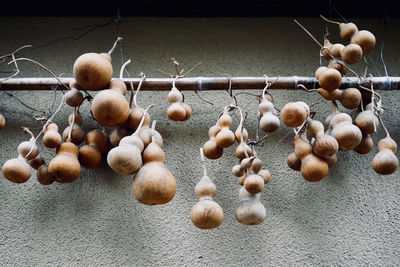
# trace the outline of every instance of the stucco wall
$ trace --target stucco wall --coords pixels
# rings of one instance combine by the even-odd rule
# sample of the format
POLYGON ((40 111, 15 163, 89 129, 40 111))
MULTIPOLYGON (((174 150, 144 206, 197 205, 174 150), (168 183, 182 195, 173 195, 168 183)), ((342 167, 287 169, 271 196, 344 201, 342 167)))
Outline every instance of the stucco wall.
MULTIPOLYGON (((337 165, 331 169, 328 176, 318 183, 309 183, 285 165, 286 156, 293 151, 293 132, 274 149, 275 145, 290 129, 284 127, 268 137, 263 147, 257 150, 259 155, 272 174, 271 182, 265 186, 261 199, 267 210, 267 217, 261 225, 255 227, 243 226, 233 216, 238 203, 238 186, 236 178, 231 175, 231 168, 236 162, 232 148, 226 149, 221 159, 206 162, 209 174, 217 186, 216 201, 223 207, 225 218, 223 223, 217 230, 207 231, 199 230, 192 225, 189 215, 191 207, 197 202, 194 192, 194 186, 201 176, 198 148, 208 139, 207 131, 215 122, 223 106, 230 103, 227 92, 200 92, 204 98, 216 103, 212 106, 199 100, 193 92, 185 92, 185 100, 192 106, 193 114, 189 121, 182 123, 172 122, 164 115, 168 106, 167 92, 140 92, 139 103, 144 107, 152 103, 156 104, 151 113, 152 118, 158 120, 157 128, 165 140, 166 165, 174 174, 177 180, 177 194, 171 202, 162 206, 145 206, 135 200, 131 192, 131 177, 117 175, 105 164, 94 170, 83 170, 79 180, 71 184, 54 184, 48 187, 41 186, 36 180, 35 173, 27 183, 21 185, 13 184, 4 178, 0 178, 0 266, 57 266, 105 265, 140 266, 354 266, 394 266, 400 264, 400 172, 387 176, 378 176, 372 169, 371 162, 376 150, 365 156, 350 152, 340 152, 337 165)), ((152 77, 161 77, 156 68, 173 71, 169 59, 175 56, 185 69, 200 61, 204 62, 192 75, 197 76, 216 76, 218 72, 240 76, 311 75, 319 64, 318 47, 290 18, 258 19, 221 18, 217 19, 123 18, 122 24, 100 28, 77 41, 66 40, 24 54, 49 67, 57 74, 71 75, 73 62, 81 53, 108 51, 117 34, 124 37, 123 47, 124 57, 134 60, 129 69, 132 76, 145 71, 152 77)), ((38 45, 64 36, 77 35, 73 28, 104 22, 106 18, 0 18, 0 54, 5 54, 24 44, 38 45)), ((35 114, 1 92, 0 111, 7 119, 7 126, 0 134, 0 164, 16 156, 17 145, 29 137, 21 131, 21 126, 37 127, 31 116, 35 114)), ((392 20, 385 41, 385 56, 390 75, 400 76, 398 47, 400 43, 399 20, 392 20)), ((23 101, 41 110, 46 110, 50 106, 54 95, 50 92, 12 92, 23 101)), ((279 109, 288 101, 301 100, 310 104, 320 98, 316 95, 298 91, 272 91, 279 109)), ((250 113, 246 126, 252 138, 255 134, 257 101, 253 96, 241 95, 237 100, 250 113)), ((394 139, 400 144, 399 112, 387 112, 382 116, 394 139)), ((380 43, 383 30, 382 20, 355 20, 360 28, 372 30, 380 43)), ((299 19, 303 24, 321 40, 326 26, 318 19, 299 19)), ((385 106, 399 110, 400 91, 381 92, 385 106)), ((48 76, 44 71, 27 63, 21 63, 22 76, 27 77, 48 76)), ((72 108, 65 106, 55 119, 62 131, 67 125, 67 117, 72 108)), ((96 123, 88 118, 90 107, 86 102, 82 108, 85 130, 96 128, 96 123)), ((330 112, 330 103, 321 103, 315 108, 319 111, 315 118, 323 120, 330 112)), ((54 153, 39 142, 42 153, 48 162, 54 153)), ((118 48, 114 56, 115 70, 121 65, 121 55, 118 48)), ((375 142, 384 136, 380 128, 373 138, 375 142)), ((337 40, 337 28, 331 25, 332 39, 337 40)), ((354 67, 359 73, 363 68, 363 64, 354 67)), ((371 56, 377 61, 377 50, 371 56)), ((57 93, 57 104, 62 94, 57 93)), ((371 66, 372 74, 377 74, 371 66)))

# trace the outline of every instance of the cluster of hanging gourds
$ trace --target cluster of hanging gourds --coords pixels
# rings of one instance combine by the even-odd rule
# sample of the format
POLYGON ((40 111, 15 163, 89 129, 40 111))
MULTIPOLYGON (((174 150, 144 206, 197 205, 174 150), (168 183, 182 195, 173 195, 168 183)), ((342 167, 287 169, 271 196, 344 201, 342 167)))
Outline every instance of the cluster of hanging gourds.
MULTIPOLYGON (((50 185, 55 181, 61 183, 71 183, 79 178, 82 166, 89 169, 97 167, 105 156, 109 166, 116 172, 123 175, 133 175, 132 186, 133 195, 142 203, 152 205, 168 203, 174 196, 176 191, 176 180, 172 173, 164 166, 165 154, 162 149, 163 139, 159 132, 155 130, 156 121, 152 122, 148 112, 151 106, 145 109, 137 104, 137 95, 146 76, 143 75, 135 94, 130 103, 126 99, 127 87, 122 79, 124 70, 130 59, 121 67, 120 78, 112 80, 113 70, 111 63, 111 55, 117 44, 123 38, 118 38, 111 50, 107 53, 86 53, 77 58, 73 67, 74 79, 70 84, 57 111, 49 118, 42 118, 45 122, 42 132, 35 137, 29 130, 25 129, 31 136, 30 140, 21 143, 18 147, 18 157, 7 161, 2 167, 3 176, 14 183, 25 183, 31 176, 31 167, 37 170, 37 180, 44 185, 50 185), (85 99, 91 100, 91 113, 102 128, 92 130, 86 134, 81 128, 82 120, 79 109, 85 99), (52 120, 64 102, 74 109, 68 120, 69 125, 60 136, 58 127, 52 120), (41 133, 45 133, 42 140, 47 148, 56 149, 56 155, 47 165, 40 154, 36 142, 41 133), (80 91, 88 89, 99 91, 94 98, 84 97, 80 91), (112 127, 109 135, 105 127, 112 127), (86 144, 79 147, 84 139, 86 144)), ((294 151, 287 157, 287 166, 300 172, 306 181, 317 182, 327 175, 328 171, 337 161, 337 152, 353 150, 360 154, 368 154, 374 145, 371 136, 381 124, 387 136, 378 142, 378 153, 373 159, 372 166, 377 173, 385 175, 394 173, 398 166, 398 160, 395 156, 397 145, 390 136, 381 119, 382 110, 382 98, 372 89, 359 85, 359 89, 355 88, 339 89, 342 78, 350 69, 347 65, 359 62, 375 45, 375 36, 367 30, 359 31, 354 23, 338 23, 340 28, 340 36, 345 40, 350 40, 350 45, 332 44, 326 38, 320 54, 329 61, 329 65, 319 67, 315 74, 321 88, 310 90, 301 85, 306 91, 317 91, 325 100, 332 101, 333 111, 325 120, 326 127, 319 121, 312 118, 309 104, 300 101, 287 103, 280 112, 280 118, 285 125, 295 130, 294 151), (361 109, 354 121, 348 114, 340 111, 336 101, 340 102, 345 109, 361 109)), ((240 223, 248 225, 257 225, 264 221, 267 212, 260 200, 261 193, 265 185, 271 180, 271 173, 266 169, 262 169, 263 165, 255 150, 255 144, 260 141, 257 134, 256 142, 250 142, 248 133, 244 126, 245 118, 237 103, 226 106, 215 124, 208 130, 209 139, 200 150, 201 159, 204 175, 194 188, 199 201, 192 208, 190 216, 194 225, 202 229, 210 229, 218 227, 223 221, 223 209, 213 199, 216 194, 216 186, 207 175, 204 158, 217 159, 221 157, 225 148, 232 146, 236 140, 238 144, 234 152, 239 161, 232 169, 232 174, 238 178, 240 200, 234 216, 240 223), (232 121, 230 112, 240 111, 241 119, 235 134, 231 129, 232 121)), ((271 84, 267 82, 259 101, 257 116, 259 129, 268 134, 277 130, 281 126, 272 96, 266 91, 271 84)), ((166 116, 175 121, 184 121, 190 118, 192 110, 184 101, 183 94, 175 87, 175 80, 182 76, 178 74, 173 80, 172 88, 168 96, 169 106, 166 116)), ((4 118, 0 113, 0 129, 4 128, 4 118)))

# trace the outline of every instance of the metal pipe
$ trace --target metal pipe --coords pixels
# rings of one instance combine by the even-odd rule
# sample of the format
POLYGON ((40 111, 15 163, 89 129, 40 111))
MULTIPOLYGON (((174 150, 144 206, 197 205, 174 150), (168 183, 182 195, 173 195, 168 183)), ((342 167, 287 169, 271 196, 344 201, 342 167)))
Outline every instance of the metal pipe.
MULTIPOLYGON (((176 85, 179 90, 195 90, 199 91, 208 90, 227 90, 229 87, 229 78, 225 77, 194 77, 190 78, 181 78, 176 81, 176 85)), ((18 91, 25 90, 49 90, 59 82, 53 78, 13 78, 0 83, 0 90, 18 91)), ((313 77, 295 76, 289 76, 285 77, 268 77, 268 83, 274 82, 269 89, 298 90, 297 85, 302 84, 310 89, 319 87, 317 80, 313 77)), ((262 89, 266 86, 266 81, 265 77, 231 77, 232 87, 233 90, 246 89, 262 89)), ((367 80, 363 79, 361 84, 369 88, 369 82, 372 82, 375 90, 400 90, 400 77, 374 77, 367 80)), ((154 91, 167 91, 171 89, 173 79, 169 78, 147 78, 142 85, 141 90, 154 91)), ((357 87, 357 77, 343 77, 342 81, 341 88, 357 87)), ((128 85, 131 81, 136 89, 141 78, 125 78, 124 81, 128 85)), ((68 85, 73 78, 60 78, 62 82, 68 85)), ((93 91, 89 89, 87 91, 93 91)))

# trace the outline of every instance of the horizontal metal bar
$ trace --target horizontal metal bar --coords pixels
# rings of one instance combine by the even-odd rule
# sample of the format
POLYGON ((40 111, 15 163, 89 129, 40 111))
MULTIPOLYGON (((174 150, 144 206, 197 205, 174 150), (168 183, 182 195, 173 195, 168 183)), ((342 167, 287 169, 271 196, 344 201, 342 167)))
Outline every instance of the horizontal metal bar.
MULTIPOLYGON (((176 81, 176 87, 181 90, 196 90, 200 91, 207 90, 227 90, 229 87, 229 79, 226 77, 194 77, 190 78, 181 78, 176 81)), ((50 90, 54 86, 59 82, 54 78, 13 78, 0 83, 0 90, 50 90)), ((310 89, 319 87, 317 80, 313 77, 295 76, 289 76, 285 77, 268 77, 268 83, 276 82, 271 85, 270 89, 281 89, 294 90, 298 89, 297 85, 302 84, 310 89)), ((231 77, 232 87, 233 90, 244 89, 264 89, 266 82, 265 77, 231 77)), ((363 79, 361 84, 369 87, 369 82, 372 82, 375 90, 400 90, 400 77, 374 77, 367 80, 363 79)), ((171 89, 173 79, 169 78, 148 78, 143 82, 141 90, 154 91, 166 91, 171 89)), ((357 87, 357 83, 358 78, 354 77, 343 77, 342 81, 341 88, 357 87)), ((124 78, 125 83, 132 82, 136 89, 140 79, 138 78, 124 78)), ((68 84, 74 78, 59 78, 63 83, 68 84)), ((89 89, 87 91, 93 91, 89 89)))

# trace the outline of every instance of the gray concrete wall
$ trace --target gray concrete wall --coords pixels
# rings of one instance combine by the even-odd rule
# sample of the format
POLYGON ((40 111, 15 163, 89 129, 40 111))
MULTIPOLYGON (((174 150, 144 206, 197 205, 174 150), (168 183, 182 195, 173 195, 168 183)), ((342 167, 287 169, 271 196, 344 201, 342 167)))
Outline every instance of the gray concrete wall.
MULTIPOLYGON (((149 266, 395 266, 400 264, 400 185, 399 172, 389 176, 378 176, 372 169, 371 162, 376 150, 365 156, 350 152, 340 152, 337 165, 331 169, 328 176, 318 183, 307 183, 300 174, 287 168, 285 158, 293 149, 293 132, 284 126, 268 137, 263 147, 258 149, 259 155, 272 174, 271 182, 265 186, 261 199, 267 210, 267 217, 261 225, 252 227, 239 224, 233 216, 238 203, 238 183, 230 172, 236 161, 233 147, 227 149, 221 159, 206 162, 209 174, 217 186, 216 201, 223 207, 225 218, 223 223, 217 230, 207 231, 199 230, 192 225, 189 215, 191 207, 197 202, 194 192, 194 186, 201 176, 198 148, 208 139, 207 130, 215 123, 218 114, 230 100, 225 91, 199 93, 216 104, 212 106, 199 100, 193 92, 185 92, 186 101, 192 106, 193 114, 189 121, 182 123, 172 122, 166 118, 167 92, 141 92, 138 102, 143 106, 156 104, 151 113, 152 118, 158 121, 157 128, 165 139, 166 165, 174 174, 177 180, 177 194, 167 205, 153 207, 142 205, 135 200, 131 192, 131 177, 117 175, 104 163, 99 169, 83 171, 79 180, 71 184, 54 184, 48 187, 41 186, 36 180, 35 173, 27 183, 21 185, 13 184, 4 178, 0 179, 0 266, 95 266, 100 265, 149 266), (275 148, 275 144, 289 131, 289 136, 275 148)), ((319 65, 319 49, 312 40, 294 24, 291 18, 254 19, 236 18, 185 19, 165 18, 123 18, 123 23, 96 30, 78 41, 66 40, 25 54, 49 67, 57 74, 71 75, 73 62, 81 53, 107 51, 117 35, 124 36, 123 48, 124 58, 133 58, 129 71, 133 77, 142 71, 153 77, 161 77, 156 68, 173 71, 168 58, 175 56, 186 69, 201 60, 204 64, 192 75, 213 76, 218 72, 241 76, 280 75, 311 75, 319 65)), ((104 22, 105 18, 0 18, 0 54, 5 54, 24 44, 37 45, 64 36, 77 35, 73 28, 104 22)), ((7 119, 7 126, 0 134, 0 164, 17 155, 16 149, 19 143, 29 138, 21 131, 21 126, 38 127, 31 117, 34 113, 1 92, 0 111, 7 119)), ((385 41, 385 56, 390 75, 400 76, 398 47, 400 43, 399 20, 392 20, 385 41)), ((40 110, 46 110, 51 104, 53 96, 52 92, 12 92, 21 99, 40 110)), ((301 100, 310 104, 320 98, 316 95, 298 91, 272 91, 279 109, 288 101, 301 100)), ((249 113, 247 128, 253 138, 255 133, 257 101, 252 96, 240 95, 238 101, 249 113)), ((400 144, 399 112, 386 112, 383 118, 394 139, 400 144)), ((355 20, 360 28, 374 31, 380 44, 383 27, 381 20, 355 20)), ((325 25, 318 19, 299 19, 321 41, 325 25)), ((399 110, 399 91, 381 92, 385 106, 399 110)), ((23 77, 49 76, 44 71, 27 63, 20 63, 23 77)), ((71 108, 65 106, 55 119, 61 129, 65 129, 71 108)), ((82 108, 85 130, 96 128, 97 124, 89 119, 89 104, 85 103, 82 108)), ((317 106, 317 118, 323 120, 330 112, 330 103, 322 103, 317 106)), ((39 142, 41 152, 49 162, 54 153, 39 142)), ((117 70, 121 64, 121 54, 118 49, 114 56, 114 65, 117 70)), ((384 135, 380 128, 373 138, 376 143, 384 135)), ((372 56, 382 73, 376 48, 372 56)), ((331 26, 332 39, 337 40, 337 28, 331 26)), ((364 67, 360 64, 354 67, 359 73, 364 67)), ((62 94, 57 93, 57 104, 62 94)), ((379 75, 372 67, 372 74, 379 75)))

